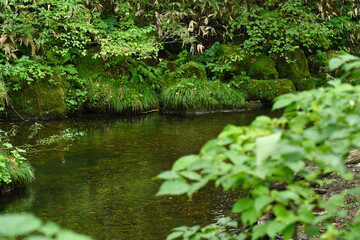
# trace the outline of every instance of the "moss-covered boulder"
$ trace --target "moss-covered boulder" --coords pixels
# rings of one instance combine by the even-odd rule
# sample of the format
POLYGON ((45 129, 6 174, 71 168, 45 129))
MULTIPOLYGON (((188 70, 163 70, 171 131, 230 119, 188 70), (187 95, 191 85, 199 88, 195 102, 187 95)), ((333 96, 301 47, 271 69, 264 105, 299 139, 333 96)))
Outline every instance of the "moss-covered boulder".
POLYGON ((246 96, 246 100, 250 101, 255 100, 259 100, 262 102, 272 102, 275 97, 288 93, 296 92, 295 87, 292 81, 288 79, 263 80, 255 80, 253 79, 244 81, 243 79, 237 77, 233 77, 232 81, 237 82, 239 87, 239 90, 244 92, 246 96))
POLYGON ((20 90, 16 91, 11 91, 8 93, 11 100, 11 103, 15 110, 8 106, 6 110, 9 118, 23 119, 53 119, 62 118, 66 116, 67 112, 66 102, 65 102, 67 94, 64 86, 61 82, 54 84, 47 82, 43 81, 38 83, 36 82, 29 85, 24 85, 20 90))
POLYGON ((278 73, 275 67, 275 63, 270 57, 263 54, 258 57, 253 57, 251 61, 251 63, 249 67, 248 74, 251 78, 258 79, 266 80, 269 79, 277 79, 278 77, 278 73))
POLYGON ((191 61, 181 66, 177 71, 178 71, 177 76, 181 78, 194 78, 194 79, 203 81, 207 80, 207 77, 205 67, 203 64, 196 62, 191 61))
POLYGON ((280 56, 276 57, 276 68, 278 72, 279 76, 279 78, 294 79, 301 79, 305 78, 310 77, 308 62, 306 57, 304 51, 300 49, 296 49, 295 51, 289 52, 284 53, 284 56, 280 56))
POLYGON ((307 78, 296 79, 292 79, 292 83, 293 82, 295 87, 297 91, 301 91, 308 90, 316 88, 316 79, 311 77, 307 77, 307 78))

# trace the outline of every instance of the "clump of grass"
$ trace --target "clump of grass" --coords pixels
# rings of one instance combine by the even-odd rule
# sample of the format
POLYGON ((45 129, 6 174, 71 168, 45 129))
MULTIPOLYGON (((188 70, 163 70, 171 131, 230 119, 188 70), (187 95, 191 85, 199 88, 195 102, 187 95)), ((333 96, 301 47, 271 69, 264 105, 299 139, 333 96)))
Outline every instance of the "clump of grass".
POLYGON ((90 110, 104 112, 106 111, 118 113, 135 112, 139 112, 146 111, 151 109, 158 108, 159 104, 158 98, 156 93, 149 85, 145 84, 130 84, 117 79, 118 80, 104 81, 96 81, 88 83, 88 101, 87 105, 90 110))
POLYGON ((199 109, 232 108, 238 108, 244 106, 245 100, 244 95, 240 92, 236 91, 229 86, 231 85, 225 85, 219 81, 199 81, 192 78, 185 78, 178 83, 174 84, 162 91, 161 95, 161 99, 164 109, 172 109, 176 110, 181 109, 190 109, 194 110, 199 109))
POLYGON ((11 183, 19 184, 31 182, 34 178, 34 172, 33 168, 30 163, 25 160, 20 160, 10 156, 6 155, 1 155, 0 158, 0 187, 3 185, 11 183))

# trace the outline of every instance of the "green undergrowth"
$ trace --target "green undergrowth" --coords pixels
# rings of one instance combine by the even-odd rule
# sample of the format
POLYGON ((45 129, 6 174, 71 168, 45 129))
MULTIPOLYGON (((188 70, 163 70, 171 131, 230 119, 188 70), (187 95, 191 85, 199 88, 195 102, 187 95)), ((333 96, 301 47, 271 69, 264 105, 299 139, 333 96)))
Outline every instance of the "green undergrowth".
POLYGON ((21 184, 31 182, 34 178, 34 171, 32 167, 29 162, 28 163, 25 159, 21 160, 20 160, 14 157, 11 157, 5 154, 1 154, 3 155, 0 155, 0 189, 7 185, 8 184, 12 183, 17 184, 21 184))
POLYGON ((164 109, 180 110, 181 109, 189 109, 193 110, 198 109, 233 108, 240 108, 244 106, 245 102, 244 94, 219 81, 200 81, 190 78, 186 78, 167 88, 161 92, 161 99, 164 109))
POLYGON ((88 92, 86 107, 88 110, 98 112, 107 112, 120 113, 139 112, 146 111, 151 109, 158 108, 159 104, 158 98, 156 93, 151 87, 146 84, 130 84, 130 83, 121 81, 121 79, 108 79, 105 81, 100 80, 98 81, 89 81, 87 84, 87 94, 88 92))

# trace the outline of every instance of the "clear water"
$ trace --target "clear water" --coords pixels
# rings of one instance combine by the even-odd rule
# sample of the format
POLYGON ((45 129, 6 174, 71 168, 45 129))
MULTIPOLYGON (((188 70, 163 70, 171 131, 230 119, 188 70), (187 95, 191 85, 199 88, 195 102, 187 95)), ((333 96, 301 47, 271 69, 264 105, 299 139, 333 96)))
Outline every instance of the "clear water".
POLYGON ((274 114, 267 110, 255 110, 250 112, 236 113, 221 113, 191 116, 162 115, 157 113, 135 117, 99 118, 76 118, 68 120, 43 122, 47 129, 40 134, 47 135, 70 126, 84 131, 88 134, 74 144, 70 151, 61 156, 60 152, 47 152, 29 158, 36 170, 36 180, 27 186, 27 191, 3 198, 0 203, 0 212, 31 212, 45 220, 52 220, 66 228, 89 235, 95 239, 165 239, 173 227, 184 225, 208 224, 229 213, 233 203, 239 196, 237 192, 223 193, 210 186, 196 194, 191 201, 186 196, 170 197, 155 197, 161 182, 151 180, 159 173, 170 168, 174 161, 183 155, 197 153, 205 142, 217 136, 227 124, 243 125, 248 124, 259 114, 274 114))

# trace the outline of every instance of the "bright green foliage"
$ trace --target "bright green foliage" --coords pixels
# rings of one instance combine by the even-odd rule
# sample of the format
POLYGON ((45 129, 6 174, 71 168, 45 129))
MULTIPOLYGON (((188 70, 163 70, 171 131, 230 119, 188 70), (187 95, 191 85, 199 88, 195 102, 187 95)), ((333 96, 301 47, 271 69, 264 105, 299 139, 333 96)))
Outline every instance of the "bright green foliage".
POLYGON ((273 102, 274 99, 279 96, 287 93, 291 93, 296 91, 295 87, 292 81, 288 79, 265 80, 261 80, 247 79, 244 80, 242 76, 237 76, 232 79, 232 81, 240 91, 244 92, 247 100, 259 100, 263 102, 273 102))
POLYGON ((165 109, 189 109, 194 110, 198 109, 235 108, 239 108, 244 106, 244 97, 242 93, 235 90, 231 88, 230 84, 224 84, 218 81, 200 81, 196 79, 186 78, 179 82, 174 84, 162 91, 161 96, 161 100, 163 105, 165 109))
POLYGON ((91 240, 92 238, 69 230, 63 229, 58 225, 52 222, 48 222, 44 223, 43 221, 31 214, 5 214, 0 216, 0 238, 6 240, 20 239, 31 240, 49 240, 53 239, 62 240, 91 240))
POLYGON ((307 7, 302 4, 300 0, 291 0, 289 1, 266 1, 261 5, 253 6, 247 11, 242 11, 239 17, 235 18, 230 24, 230 36, 233 38, 241 38, 248 36, 242 44, 243 48, 252 54, 259 52, 276 53, 281 53, 295 50, 297 46, 302 46, 306 48, 321 48, 325 46, 324 42, 317 40, 321 37, 327 37, 333 33, 325 24, 320 22, 316 15, 310 11, 307 7), (246 32, 240 31, 245 28, 246 32))
MULTIPOLYGON (((301 226, 308 238, 315 235, 325 239, 356 239, 360 233, 360 214, 356 215, 349 229, 336 229, 332 224, 332 217, 346 215, 345 200, 347 195, 359 196, 360 187, 344 189, 342 193, 329 196, 321 196, 316 193, 312 186, 326 184, 330 181, 321 177, 330 173, 337 173, 342 177, 349 180, 353 177, 351 173, 345 173, 344 161, 350 151, 360 147, 360 87, 342 83, 338 80, 331 82, 329 87, 280 96, 274 105, 273 109, 285 108, 283 117, 272 119, 265 116, 258 117, 248 126, 227 126, 217 138, 209 141, 202 148, 199 154, 183 157, 176 161, 171 170, 159 174, 158 178, 166 180, 160 188, 158 195, 171 194, 177 195, 185 193, 190 196, 210 182, 214 181, 217 187, 222 187, 225 191, 236 189, 249 193, 247 197, 238 199, 231 212, 240 214, 240 221, 243 227, 234 235, 225 237, 225 239, 259 239, 266 236, 274 240, 276 236, 282 236, 286 239, 294 238, 297 228, 301 226), (275 217, 265 220, 264 224, 256 224, 260 217, 267 213, 272 213, 275 217)), ((198 231, 199 228, 174 229, 173 236, 186 238, 221 239, 217 234, 225 234, 225 229, 217 230, 214 236, 204 236, 202 231, 198 231)), ((344 56, 330 62, 330 67, 342 66, 347 69, 359 70, 360 62, 356 57, 344 56)))

